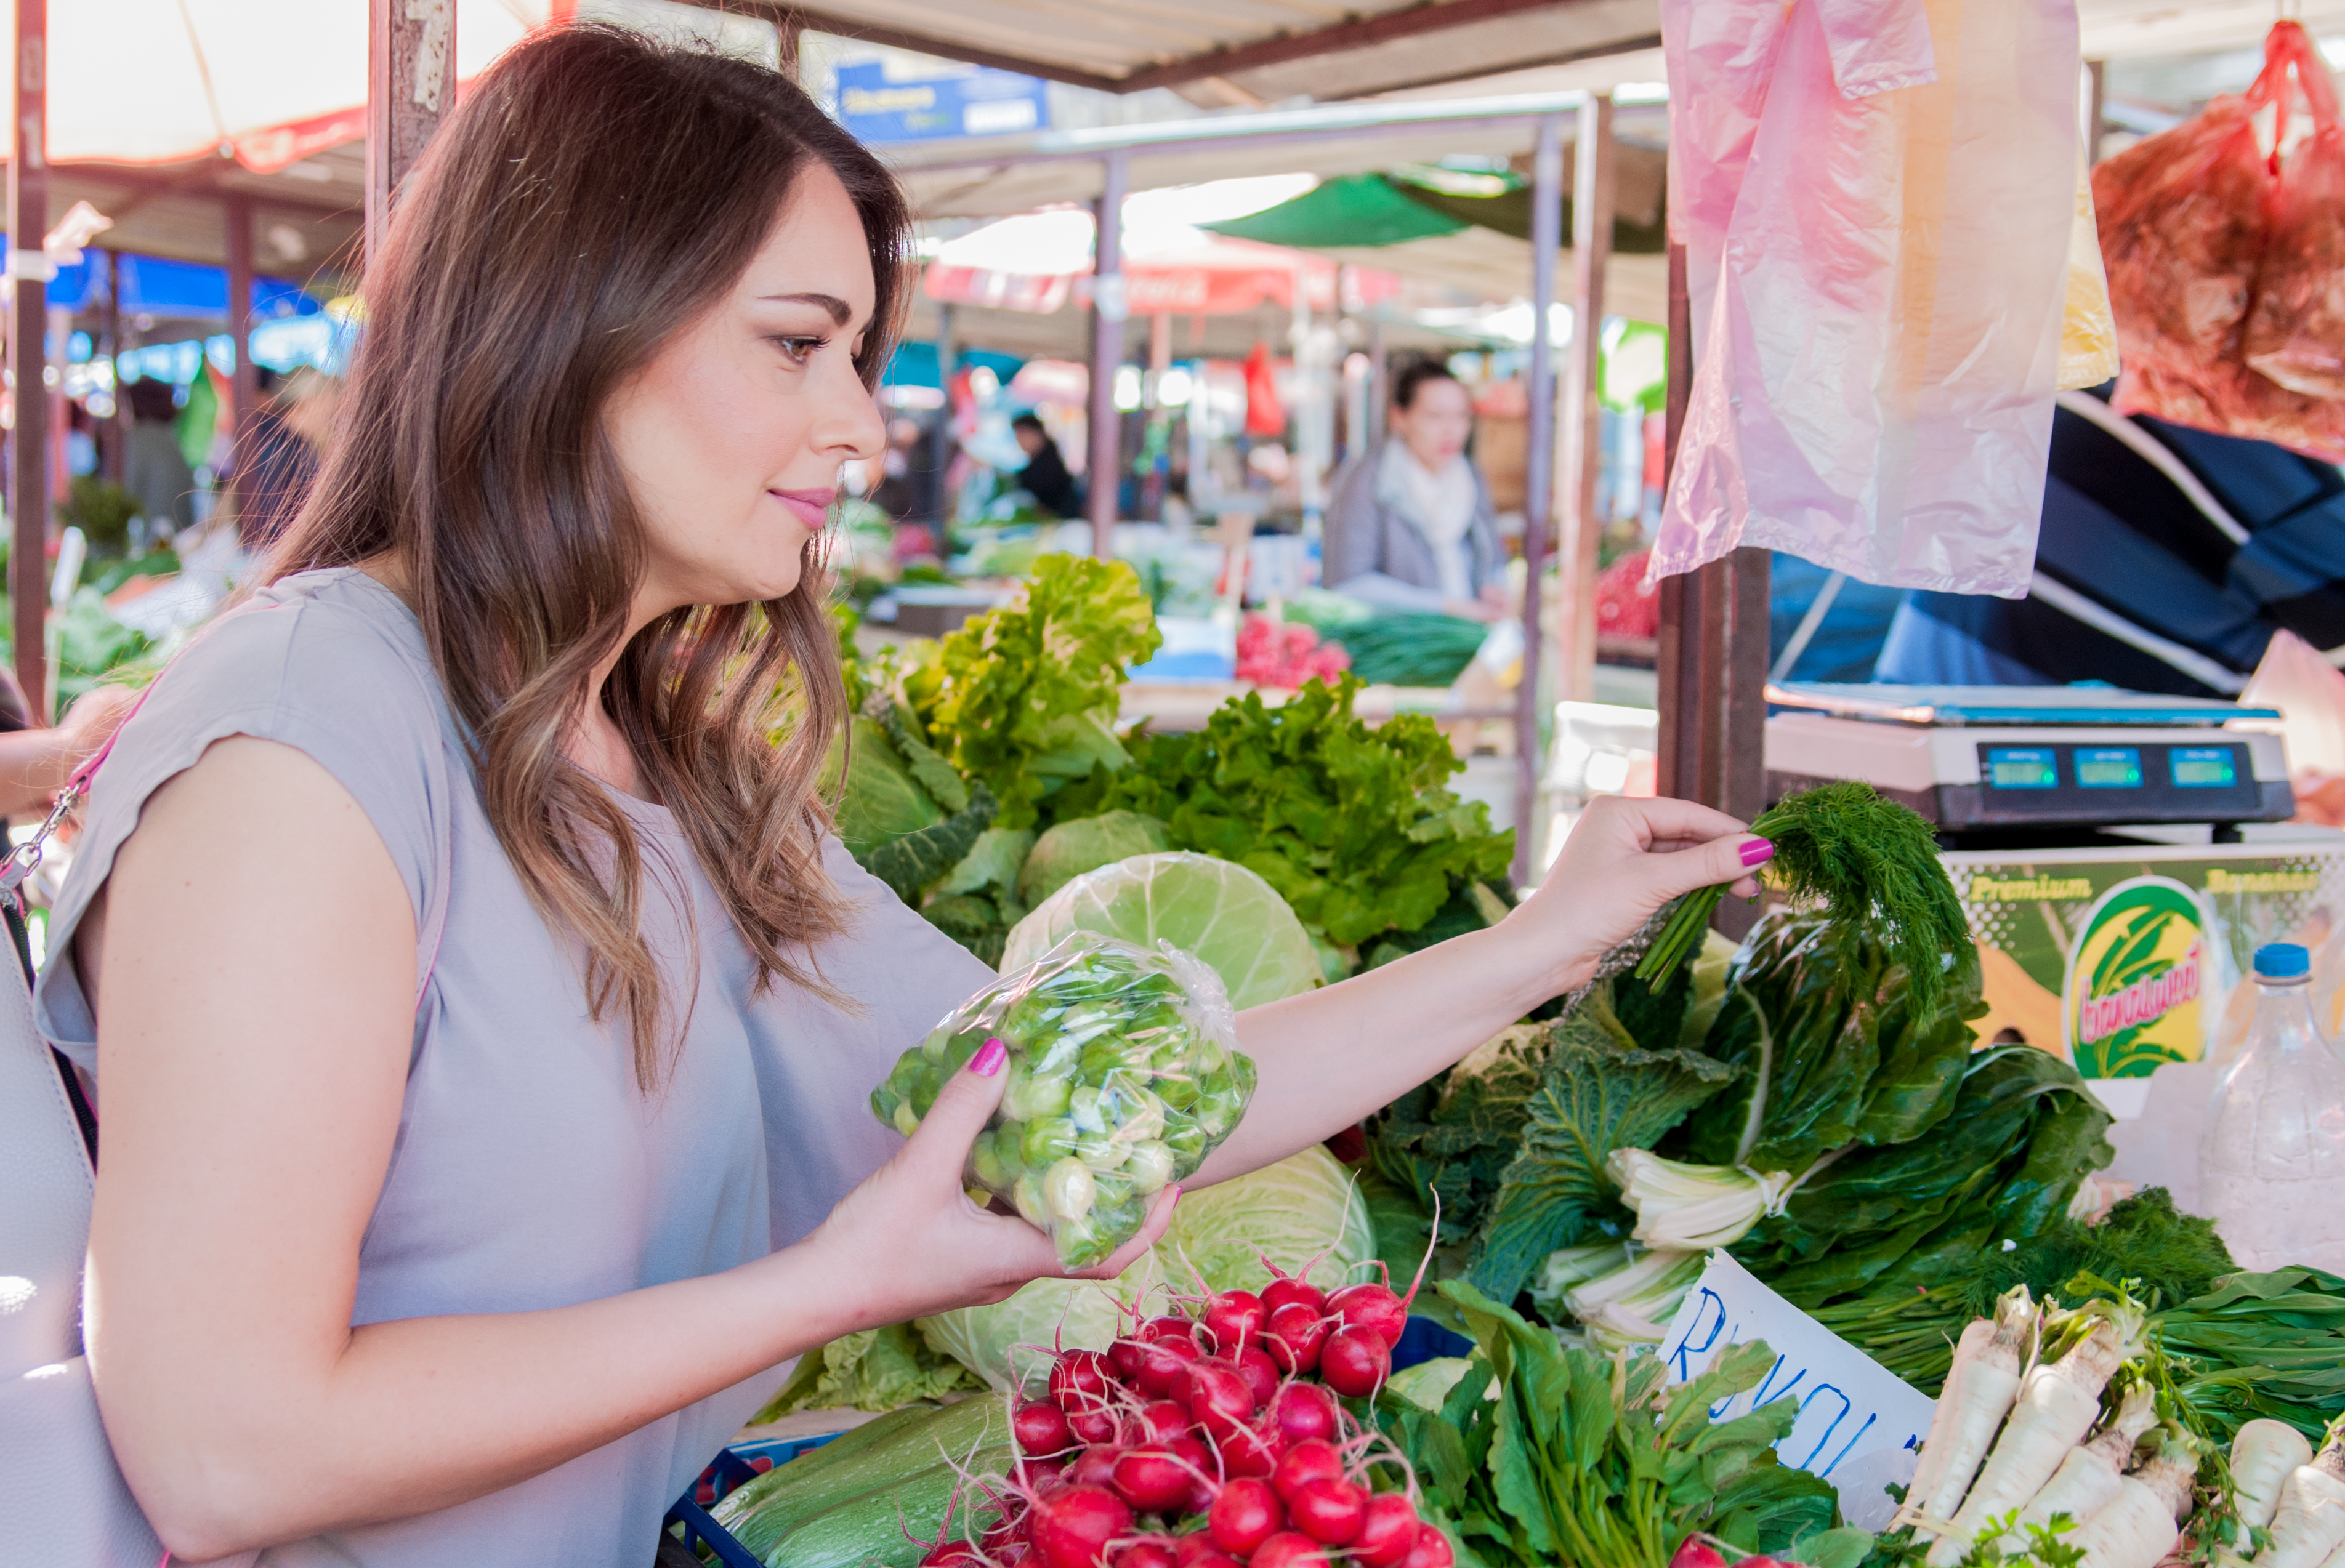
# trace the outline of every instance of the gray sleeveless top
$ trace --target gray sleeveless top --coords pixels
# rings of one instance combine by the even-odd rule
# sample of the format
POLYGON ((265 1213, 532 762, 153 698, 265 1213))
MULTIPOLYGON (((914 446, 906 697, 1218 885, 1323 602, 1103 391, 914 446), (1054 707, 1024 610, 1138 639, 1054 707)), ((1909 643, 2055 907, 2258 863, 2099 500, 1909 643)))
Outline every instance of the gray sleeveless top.
MULTIPOLYGON (((857 907, 851 933, 818 951, 821 972, 862 1010, 844 1012, 786 986, 752 996, 753 961, 666 810, 618 794, 648 850, 664 850, 678 886, 645 895, 645 924, 672 998, 697 993, 671 1085, 656 1095, 638 1091, 624 1028, 587 1016, 574 942, 551 931, 532 906, 484 815, 468 760, 411 612, 364 573, 330 569, 289 578, 208 628, 163 674, 97 775, 76 858, 52 923, 36 1006, 43 1031, 88 1075, 96 1072, 95 1024, 72 957, 72 932, 151 793, 225 735, 249 734, 296 747, 326 767, 366 811, 404 879, 417 921, 419 995, 408 1080, 394 1150, 361 1249, 353 1324, 433 1315, 549 1309, 725 1270, 799 1239, 900 1141, 870 1116, 866 1097, 900 1053, 992 974, 855 865, 834 839, 825 845, 829 872, 857 907)), ((268 1568, 442 1568, 459 1562, 517 1568, 648 1568, 663 1512, 780 1381, 769 1371, 519 1485, 429 1515, 336 1533, 259 1553, 268 1568)))

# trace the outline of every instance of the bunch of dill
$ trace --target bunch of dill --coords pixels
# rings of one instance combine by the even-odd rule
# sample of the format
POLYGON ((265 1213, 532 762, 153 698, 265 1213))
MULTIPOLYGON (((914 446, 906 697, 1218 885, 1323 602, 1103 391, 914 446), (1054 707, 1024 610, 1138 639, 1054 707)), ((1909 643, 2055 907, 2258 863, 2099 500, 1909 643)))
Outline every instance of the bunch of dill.
MULTIPOLYGON (((1941 863, 1933 828, 1920 815, 1858 782, 1837 782, 1790 795, 1751 823, 1751 831, 1776 846, 1764 874, 1771 885, 1797 903, 1819 905, 1829 918, 1866 927, 1909 976, 1915 1008, 1924 1011, 1935 1003, 1954 967, 1976 961, 1965 913, 1941 863)), ((1699 942, 1726 889, 1721 885, 1690 893, 1677 903, 1635 972, 1657 990, 1699 942)))

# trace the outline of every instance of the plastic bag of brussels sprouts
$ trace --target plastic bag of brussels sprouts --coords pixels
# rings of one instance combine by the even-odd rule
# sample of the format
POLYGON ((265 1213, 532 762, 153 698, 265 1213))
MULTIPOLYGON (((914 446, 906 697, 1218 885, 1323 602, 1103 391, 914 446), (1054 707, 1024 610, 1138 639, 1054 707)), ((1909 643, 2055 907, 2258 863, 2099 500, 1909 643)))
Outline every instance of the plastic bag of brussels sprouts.
POLYGON ((1223 984, 1213 969, 1167 943, 1153 951, 1085 930, 1073 931, 1031 965, 1004 976, 950 1013, 920 1045, 907 1052, 870 1098, 875 1116, 909 1136, 932 1104, 940 1087, 990 1037, 1009 1047, 1002 1105, 973 1146, 967 1172, 971 1185, 1003 1199, 1054 1240, 1062 1266, 1094 1267, 1139 1230, 1156 1191, 1192 1174, 1237 1124, 1255 1084, 1253 1062, 1235 1048, 1235 1021, 1223 984))

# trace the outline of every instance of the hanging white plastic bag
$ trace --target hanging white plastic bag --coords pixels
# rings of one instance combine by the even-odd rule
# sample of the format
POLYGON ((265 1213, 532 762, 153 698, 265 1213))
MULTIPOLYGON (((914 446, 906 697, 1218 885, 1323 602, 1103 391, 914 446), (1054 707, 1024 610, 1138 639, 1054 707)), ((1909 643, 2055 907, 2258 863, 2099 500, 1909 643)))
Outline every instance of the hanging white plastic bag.
POLYGON ((1784 550, 1870 582, 2017 597, 2028 589, 2060 361, 2076 195, 2077 33, 2070 0, 1792 0, 1770 49, 1730 47, 1726 14, 1747 11, 1764 35, 1763 9, 1739 0, 1664 0, 1674 125, 1694 119, 1675 207, 1697 313, 1695 382, 1651 570, 1656 577, 1693 569, 1742 544, 1784 550), (1721 190, 1731 185, 1731 209, 1717 228, 1721 190))

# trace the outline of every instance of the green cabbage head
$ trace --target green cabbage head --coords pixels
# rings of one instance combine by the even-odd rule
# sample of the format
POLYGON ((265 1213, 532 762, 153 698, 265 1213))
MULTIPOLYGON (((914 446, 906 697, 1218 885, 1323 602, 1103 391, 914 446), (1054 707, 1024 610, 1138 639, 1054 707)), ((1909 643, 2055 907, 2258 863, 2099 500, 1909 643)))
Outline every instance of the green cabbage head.
MULTIPOLYGON (((1000 967, 1006 974, 1037 960, 1071 930, 1085 929, 1124 939, 1152 951, 1161 940, 1197 957, 1219 974, 1237 1011, 1312 989, 1325 979, 1322 966, 1299 920, 1270 883, 1245 866, 1192 853, 1170 852, 1134 855, 1076 876, 1036 907, 1010 931, 1000 967)), ((1051 836, 1046 834, 1029 859, 1029 872, 1051 836)))
POLYGON ((1152 1314, 1163 1309, 1162 1290, 1260 1290, 1272 1279, 1262 1256, 1293 1274, 1318 1258, 1305 1277, 1325 1290, 1368 1276, 1355 1266, 1376 1256, 1374 1230, 1348 1171, 1320 1146, 1240 1178, 1182 1196, 1166 1237, 1116 1280, 1102 1282, 1047 1279, 1031 1282, 1005 1301, 919 1320, 917 1325, 930 1349, 956 1360, 997 1389, 1009 1389, 1038 1375, 1051 1349, 1104 1349, 1127 1321, 1126 1306, 1152 1314))

